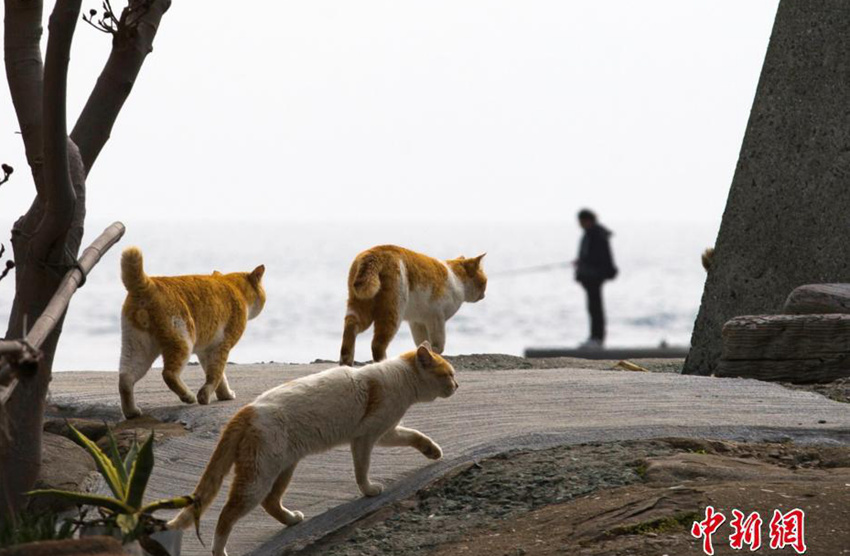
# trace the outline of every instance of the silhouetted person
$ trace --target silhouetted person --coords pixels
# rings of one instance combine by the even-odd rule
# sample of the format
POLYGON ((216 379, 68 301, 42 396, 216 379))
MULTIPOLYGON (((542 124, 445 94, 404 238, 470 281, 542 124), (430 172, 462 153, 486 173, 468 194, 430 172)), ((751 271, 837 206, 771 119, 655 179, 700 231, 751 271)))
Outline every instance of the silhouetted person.
POLYGON ((615 278, 618 271, 614 263, 609 242, 611 232, 597 222, 597 217, 591 210, 583 209, 578 214, 579 225, 585 230, 580 245, 578 258, 574 263, 576 269, 575 274, 576 279, 585 289, 587 296, 587 306, 590 317, 590 337, 580 347, 602 347, 605 339, 605 319, 602 296, 602 286, 605 281, 615 278))

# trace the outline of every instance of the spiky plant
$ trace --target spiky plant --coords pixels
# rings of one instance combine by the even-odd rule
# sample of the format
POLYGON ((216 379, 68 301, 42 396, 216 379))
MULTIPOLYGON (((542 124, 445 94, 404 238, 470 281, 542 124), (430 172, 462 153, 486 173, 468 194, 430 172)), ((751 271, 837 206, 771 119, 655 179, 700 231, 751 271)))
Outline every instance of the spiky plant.
POLYGON ((155 531, 160 521, 153 517, 154 511, 166 509, 180 509, 194 504, 191 495, 159 500, 148 504, 143 503, 144 494, 154 466, 153 442, 154 438, 153 430, 140 447, 135 438, 125 457, 121 458, 115 438, 111 430, 108 430, 108 455, 98 445, 74 427, 68 424, 78 444, 87 450, 94 460, 98 470, 111 490, 113 497, 107 496, 54 489, 45 489, 30 491, 28 495, 39 496, 54 496, 82 505, 98 507, 105 518, 101 521, 108 526, 113 526, 120 530, 125 541, 139 539, 144 547, 150 541, 149 535, 155 531))

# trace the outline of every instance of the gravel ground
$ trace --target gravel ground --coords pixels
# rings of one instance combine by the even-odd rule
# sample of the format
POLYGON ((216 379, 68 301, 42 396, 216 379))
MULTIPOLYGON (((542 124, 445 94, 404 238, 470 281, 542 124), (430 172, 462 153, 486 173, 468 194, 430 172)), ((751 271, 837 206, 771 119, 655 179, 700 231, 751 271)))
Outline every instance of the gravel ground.
POLYGON ((785 387, 817 393, 835 401, 846 403, 850 403, 850 378, 844 378, 825 384, 811 384, 803 385, 783 383, 785 387))
POLYGON ((839 446, 804 446, 770 443, 749 444, 695 439, 672 439, 566 446, 534 451, 512 451, 474 464, 404 500, 382 510, 297 553, 301 556, 373 556, 391 554, 548 554, 552 553, 613 554, 651 555, 697 553, 687 529, 706 501, 729 497, 729 465, 756 465, 755 479, 733 474, 732 492, 746 491, 747 500, 765 516, 776 503, 776 496, 806 500, 815 497, 806 488, 818 493, 819 498, 810 502, 808 513, 825 512, 816 525, 832 527, 826 535, 819 530, 810 533, 810 544, 819 542, 824 554, 839 554, 849 540, 847 525, 831 506, 846 509, 850 448, 839 446), (662 517, 656 513, 639 516, 626 502, 653 508, 669 495, 671 488, 688 490, 691 497, 662 517), (669 460, 682 456, 696 460, 697 473, 704 471, 705 477, 691 476, 693 469, 685 470, 686 484, 700 485, 694 489, 683 487, 682 476, 668 476, 669 460), (582 531, 583 543, 570 544, 568 532, 603 515, 607 518, 601 531, 582 531), (776 487, 768 476, 774 470, 782 480, 776 487), (830 478, 835 483, 837 495, 829 492, 830 478), (775 490, 784 490, 792 495, 774 494, 775 490), (547 518, 555 524, 538 526, 547 518), (624 513, 618 504, 626 505, 630 511, 624 513), (613 522, 608 516, 622 512, 613 522))
POLYGON ((475 464, 419 492, 415 497, 390 506, 297 554, 307 556, 367 556, 393 554, 411 554, 461 539, 470 531, 497 521, 506 520, 547 505, 570 500, 603 489, 630 485, 641 481, 640 470, 644 458, 671 454, 676 450, 665 442, 651 441, 567 446, 535 451, 510 451, 475 464))

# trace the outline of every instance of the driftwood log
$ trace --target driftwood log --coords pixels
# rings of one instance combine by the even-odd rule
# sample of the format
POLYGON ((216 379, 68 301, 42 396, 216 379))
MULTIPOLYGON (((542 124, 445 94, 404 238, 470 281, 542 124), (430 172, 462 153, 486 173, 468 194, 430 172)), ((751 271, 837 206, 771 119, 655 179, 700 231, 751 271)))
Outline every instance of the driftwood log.
POLYGON ((850 284, 840 283, 836 284, 814 284, 801 286, 792 291, 784 304, 783 313, 800 315, 811 314, 850 314, 850 284))
POLYGON ((715 375, 725 377, 744 377, 770 381, 781 381, 797 383, 823 383, 850 376, 850 314, 809 314, 805 315, 770 315, 737 317, 727 322, 723 329, 723 351, 715 375))

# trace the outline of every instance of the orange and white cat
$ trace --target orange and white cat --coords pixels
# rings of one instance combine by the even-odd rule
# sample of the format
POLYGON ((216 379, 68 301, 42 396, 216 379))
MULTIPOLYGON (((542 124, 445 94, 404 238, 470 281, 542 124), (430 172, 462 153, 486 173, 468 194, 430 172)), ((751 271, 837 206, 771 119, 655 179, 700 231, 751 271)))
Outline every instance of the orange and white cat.
POLYGON ((386 349, 400 327, 401 320, 409 323, 414 342, 418 345, 427 340, 440 355, 445 347, 445 322, 458 311, 463 302, 477 302, 484 298, 488 279, 481 266, 482 255, 469 259, 463 257, 443 261, 403 248, 391 245, 373 247, 359 254, 350 267, 348 282, 348 297, 340 359, 342 365, 353 365, 356 336, 374 324, 374 332, 371 349, 374 362, 386 359, 386 349))
POLYGON ((288 527, 303 521, 303 514, 283 508, 281 500, 298 462, 306 456, 326 451, 336 446, 350 443, 357 485, 364 496, 376 496, 382 492, 383 486, 369 479, 370 458, 374 446, 410 446, 432 460, 442 458, 442 450, 433 440, 418 431, 400 426, 400 421, 412 404, 451 396, 458 387, 452 366, 436 353, 424 342, 418 349, 394 359, 368 365, 361 368, 337 367, 291 381, 266 392, 236 413, 226 426, 194 493, 195 507, 186 508, 167 524, 170 529, 186 528, 193 523, 195 512, 203 513, 214 500, 228 471, 235 466, 235 474, 226 503, 217 522, 213 547, 213 556, 226 556, 225 545, 235 523, 259 504, 275 519, 288 527))
POLYGON ((128 293, 122 309, 122 345, 119 370, 119 388, 123 415, 128 419, 142 415, 134 400, 134 386, 148 371, 159 354, 163 357, 163 377, 167 385, 184 403, 195 403, 196 397, 187 388, 180 376, 192 353, 197 354, 207 380, 197 393, 197 402, 207 405, 214 391, 218 400, 229 400, 235 397, 224 375, 229 353, 243 334, 247 321, 260 314, 265 302, 265 293, 261 283, 264 270, 262 264, 251 272, 167 277, 149 277, 144 273, 142 253, 138 248, 130 247, 121 254, 121 276, 128 293))

